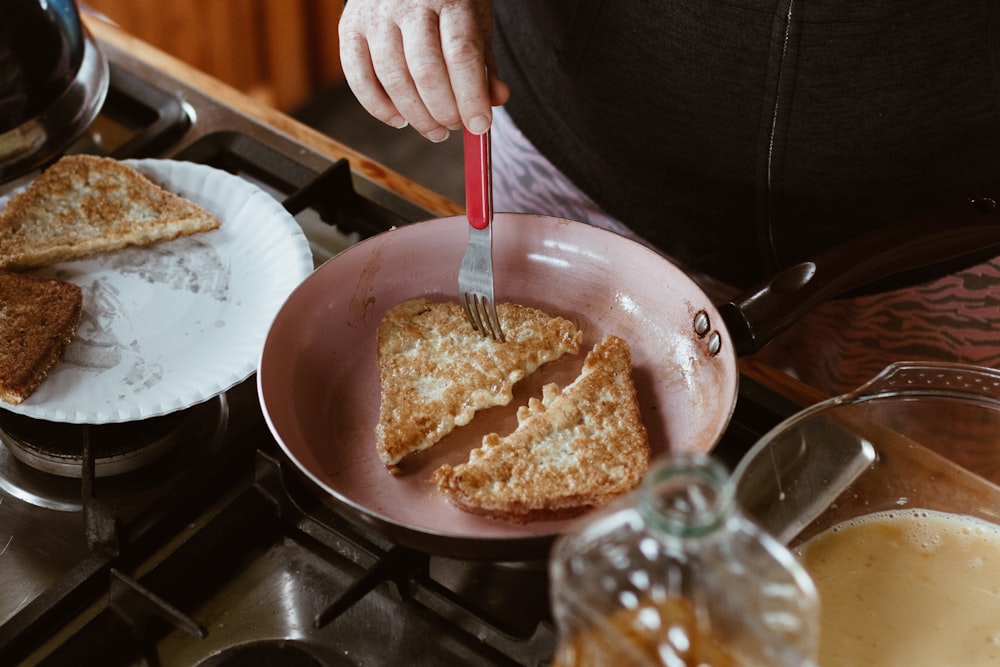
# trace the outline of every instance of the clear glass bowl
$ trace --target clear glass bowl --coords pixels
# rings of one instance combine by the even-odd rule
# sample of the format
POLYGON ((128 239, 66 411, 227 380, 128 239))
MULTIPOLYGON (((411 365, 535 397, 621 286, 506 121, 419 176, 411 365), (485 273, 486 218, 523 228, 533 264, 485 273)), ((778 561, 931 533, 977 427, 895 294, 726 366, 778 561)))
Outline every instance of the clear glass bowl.
POLYGON ((972 516, 1000 525, 1000 402, 1000 371, 967 365, 933 362, 896 362, 858 390, 824 401, 787 419, 765 435, 742 460, 733 473, 736 494, 746 513, 785 543, 793 546, 833 525, 855 517, 891 509, 919 508, 972 516))

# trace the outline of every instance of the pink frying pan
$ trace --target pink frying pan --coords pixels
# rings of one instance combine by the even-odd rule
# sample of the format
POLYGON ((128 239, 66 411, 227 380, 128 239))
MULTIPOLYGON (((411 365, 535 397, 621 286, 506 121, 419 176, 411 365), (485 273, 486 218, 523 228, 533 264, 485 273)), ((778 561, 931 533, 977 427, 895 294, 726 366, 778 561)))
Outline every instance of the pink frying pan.
MULTIPOLYGON (((738 386, 737 355, 761 346, 792 318, 824 299, 891 270, 895 262, 885 258, 858 274, 857 247, 844 254, 855 275, 836 274, 829 288, 813 284, 827 273, 819 261, 798 265, 778 279, 781 289, 750 289, 745 298, 718 308, 686 273, 657 252, 609 231, 557 218, 520 214, 497 214, 492 228, 496 299, 529 305, 574 321, 585 336, 580 354, 551 363, 518 385, 511 405, 487 410, 403 467, 403 475, 392 476, 376 456, 374 436, 380 402, 375 353, 376 328, 387 309, 411 297, 457 300, 457 271, 467 243, 467 219, 462 216, 425 221, 388 231, 356 244, 322 265, 291 294, 272 324, 261 355, 258 376, 259 395, 270 430, 287 457, 339 514, 411 548, 455 557, 518 560, 544 555, 553 537, 565 529, 567 522, 508 523, 470 514, 451 506, 428 479, 439 464, 462 462, 487 432, 506 433, 514 429, 516 407, 541 394, 542 383, 569 384, 577 374, 587 351, 608 333, 623 337, 632 348, 633 376, 654 456, 681 451, 709 452, 719 440, 734 410, 738 386), (773 305, 772 292, 808 294, 787 307, 773 305), (761 312, 775 324, 764 327, 752 319, 761 312)), ((942 239, 932 239, 907 255, 906 267, 942 257, 942 239)))

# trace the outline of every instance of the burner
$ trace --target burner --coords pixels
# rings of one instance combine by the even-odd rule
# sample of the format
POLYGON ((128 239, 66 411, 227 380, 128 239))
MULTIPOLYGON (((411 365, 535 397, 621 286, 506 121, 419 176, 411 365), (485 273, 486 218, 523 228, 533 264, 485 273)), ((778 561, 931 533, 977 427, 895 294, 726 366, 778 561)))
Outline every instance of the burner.
POLYGON ((0 415, 0 488, 29 503, 53 509, 76 511, 82 508, 81 481, 84 477, 84 444, 88 437, 94 464, 93 477, 102 479, 101 492, 104 500, 121 499, 154 492, 156 487, 189 469, 193 462, 211 453, 218 447, 228 423, 229 409, 225 396, 221 396, 183 411, 139 421, 96 425, 60 423, 34 419, 10 413, 0 415))
POLYGON ((144 467, 161 456, 175 445, 179 427, 187 416, 185 411, 138 421, 97 425, 51 422, 15 414, 0 420, 0 441, 23 463, 43 472, 65 477, 82 478, 84 438, 89 437, 94 457, 96 477, 112 476, 144 467))

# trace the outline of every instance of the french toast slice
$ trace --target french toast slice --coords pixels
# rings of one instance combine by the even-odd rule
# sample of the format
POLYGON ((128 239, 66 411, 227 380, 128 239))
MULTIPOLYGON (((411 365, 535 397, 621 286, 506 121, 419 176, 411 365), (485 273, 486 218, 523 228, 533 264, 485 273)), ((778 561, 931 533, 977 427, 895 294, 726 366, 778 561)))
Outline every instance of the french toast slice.
POLYGON ((76 333, 82 314, 82 292, 78 285, 58 280, 46 279, 0 270, 0 377, 0 400, 17 406, 30 396, 46 377, 76 333))
POLYGON ((513 399, 513 385, 547 363, 568 353, 578 353, 582 335, 571 321, 522 305, 503 303, 497 305, 497 311, 507 342, 499 342, 475 332, 458 302, 438 302, 421 298, 400 303, 389 310, 380 322, 377 334, 377 355, 381 400, 379 419, 376 429, 376 446, 379 457, 390 471, 398 473, 398 464, 406 457, 429 448, 458 426, 467 424, 478 410, 498 405, 506 405, 513 399))
POLYGON ((466 463, 440 466, 431 478, 454 505, 468 512, 520 523, 568 518, 605 503, 637 486, 650 465, 650 449, 646 429, 642 422, 631 372, 631 357, 628 343, 616 336, 608 336, 588 353, 580 375, 563 390, 552 382, 543 387, 543 399, 533 398, 518 410, 518 427, 506 437, 493 433, 484 437, 482 446, 472 451, 466 463))
POLYGON ((208 231, 220 227, 220 221, 197 204, 165 190, 151 181, 130 165, 111 158, 88 155, 69 155, 61 158, 47 169, 24 190, 11 197, 0 216, 0 269, 25 270, 134 245, 144 246, 186 235, 208 231))

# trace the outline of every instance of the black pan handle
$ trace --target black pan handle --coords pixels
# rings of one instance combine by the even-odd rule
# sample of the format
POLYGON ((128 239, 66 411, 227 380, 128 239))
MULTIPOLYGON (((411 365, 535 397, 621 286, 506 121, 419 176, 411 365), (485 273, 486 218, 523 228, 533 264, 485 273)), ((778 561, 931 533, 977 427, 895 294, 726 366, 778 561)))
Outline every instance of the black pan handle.
POLYGON ((758 351, 817 305, 839 297, 882 291, 920 282, 985 260, 1000 253, 1000 206, 994 198, 982 197, 933 211, 918 218, 899 222, 842 243, 810 259, 791 266, 719 307, 719 311, 731 335, 737 356, 758 351))

